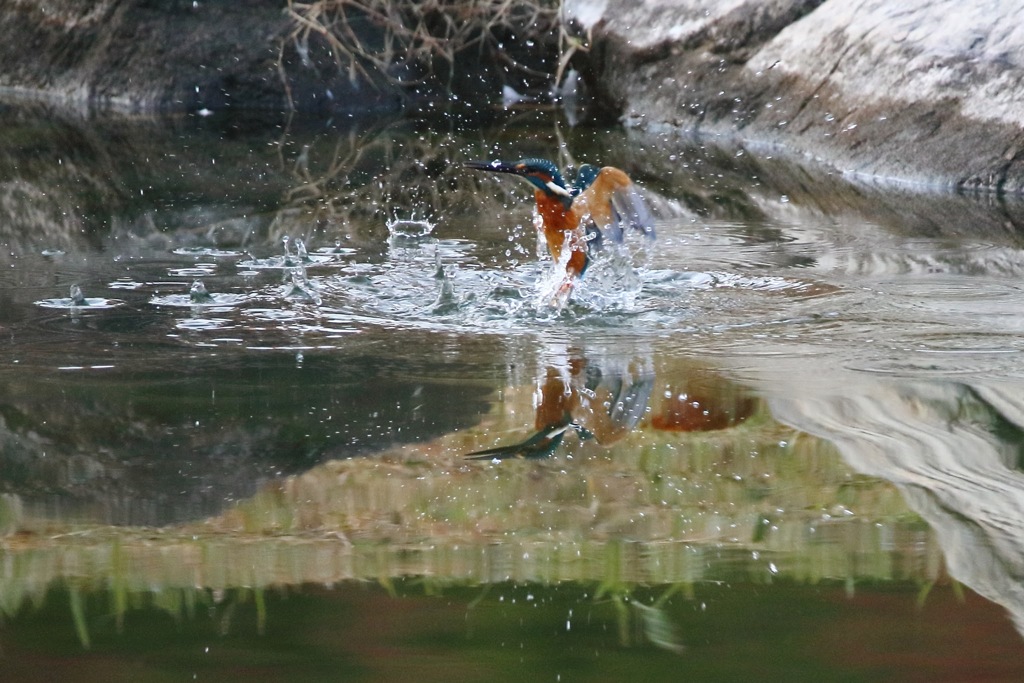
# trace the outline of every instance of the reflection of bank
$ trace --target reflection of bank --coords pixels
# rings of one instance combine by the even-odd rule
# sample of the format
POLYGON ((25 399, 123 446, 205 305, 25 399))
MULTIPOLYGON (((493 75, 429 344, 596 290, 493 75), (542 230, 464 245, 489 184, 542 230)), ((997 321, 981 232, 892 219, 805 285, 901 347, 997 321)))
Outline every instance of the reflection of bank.
POLYGON ((687 362, 657 374, 650 354, 616 357, 569 347, 550 357, 536 384, 534 432, 527 440, 469 453, 472 459, 501 459, 511 457, 544 457, 554 454, 568 433, 609 447, 637 428, 673 432, 698 432, 725 429, 741 423, 756 411, 757 401, 742 388, 703 366, 687 362))
POLYGON ((1024 453, 1024 404, 1018 392, 994 385, 966 385, 943 382, 908 381, 897 384, 872 383, 849 391, 846 396, 788 396, 770 399, 772 413, 781 421, 834 442, 850 466, 863 473, 889 480, 899 488, 908 504, 930 524, 942 548, 949 573, 958 580, 1009 611, 1019 632, 1024 633, 1024 475, 1021 470, 1024 453))

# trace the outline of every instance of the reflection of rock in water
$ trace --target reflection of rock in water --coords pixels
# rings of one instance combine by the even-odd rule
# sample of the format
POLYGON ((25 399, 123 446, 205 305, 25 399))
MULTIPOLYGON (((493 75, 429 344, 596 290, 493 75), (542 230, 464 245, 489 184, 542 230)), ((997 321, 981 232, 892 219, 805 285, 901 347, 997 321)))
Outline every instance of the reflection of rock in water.
POLYGON ((1024 476, 1021 471, 1024 439, 1024 403, 1018 394, 997 386, 910 382, 897 385, 875 385, 870 394, 823 398, 772 400, 773 414, 782 421, 835 442, 850 465, 861 472, 889 480, 899 487, 909 504, 932 526, 944 551, 950 574, 983 596, 1007 608, 1020 632, 1024 632, 1024 476))
POLYGON ((5 218, 0 224, 0 237, 13 251, 34 252, 85 248, 98 231, 108 226, 109 216, 125 203, 122 188, 111 180, 123 175, 116 169, 120 164, 110 155, 112 140, 82 121, 62 118, 46 106, 6 107, 0 109, 0 214, 5 218), (30 136, 33 144, 27 146, 24 141, 30 136))
POLYGON ((125 352, 117 365, 129 370, 121 375, 118 369, 67 371, 56 382, 12 375, 0 388, 0 492, 18 494, 28 515, 119 524, 158 525, 215 515, 233 502, 252 494, 266 480, 308 468, 327 457, 345 458, 370 453, 394 444, 423 439, 473 424, 490 389, 471 385, 461 389, 458 411, 452 408, 450 384, 403 378, 402 361, 354 357, 347 362, 309 353, 297 370, 294 354, 269 354, 246 366, 234 359, 196 358, 184 366, 149 352, 135 359, 125 352))

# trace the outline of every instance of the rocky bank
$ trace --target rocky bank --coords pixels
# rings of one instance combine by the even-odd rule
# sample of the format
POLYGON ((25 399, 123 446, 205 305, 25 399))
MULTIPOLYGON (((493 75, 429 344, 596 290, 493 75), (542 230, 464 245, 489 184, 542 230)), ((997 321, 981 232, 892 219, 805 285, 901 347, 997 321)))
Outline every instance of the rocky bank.
MULTIPOLYGON (((1014 194, 1024 191, 1024 8, 1015 3, 914 0, 903 2, 828 0, 563 0, 562 19, 587 37, 588 50, 574 56, 599 110, 652 135, 696 133, 730 137, 747 147, 768 146, 829 164, 847 174, 974 191, 1014 194)), ((295 40, 296 23, 284 0, 151 2, 147 0, 102 0, 95 2, 0 0, 0 89, 9 96, 56 100, 88 109, 105 108, 142 112, 217 109, 228 107, 336 113, 398 110, 408 105, 408 89, 399 89, 383 74, 345 72, 322 40, 295 40)), ((458 60, 446 83, 456 94, 474 90, 499 98, 501 79, 512 80, 509 64, 522 64, 526 46, 535 53, 529 70, 555 72, 558 41, 552 26, 533 23, 537 36, 509 33, 493 43, 513 52, 503 65, 491 53, 458 60)), ((377 29, 363 24, 367 37, 377 29)))
POLYGON ((566 0, 567 11, 592 38, 587 79, 628 124, 660 135, 667 129, 733 136, 748 144, 776 146, 829 163, 845 173, 968 190, 1019 193, 1024 189, 1024 6, 993 1, 964 4, 950 0, 911 0, 907 2, 825 0, 566 0))

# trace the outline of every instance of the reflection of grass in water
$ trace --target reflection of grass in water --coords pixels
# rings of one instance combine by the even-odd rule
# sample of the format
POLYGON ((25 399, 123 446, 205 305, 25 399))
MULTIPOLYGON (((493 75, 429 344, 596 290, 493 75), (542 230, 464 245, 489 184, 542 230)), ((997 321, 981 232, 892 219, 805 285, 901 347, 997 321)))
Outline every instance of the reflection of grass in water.
MULTIPOLYGON (((67 601, 74 632, 82 647, 89 649, 94 641, 93 634, 96 630, 109 631, 108 625, 113 621, 115 634, 124 635, 127 622, 133 622, 134 616, 146 612, 164 614, 177 624, 202 620, 210 622, 218 634, 225 637, 233 632, 240 617, 261 636, 267 632, 268 610, 266 589, 242 587, 224 591, 198 587, 180 587, 149 590, 125 590, 123 586, 95 586, 79 580, 56 581, 47 587, 45 600, 67 601)), ((650 644, 671 652, 681 652, 684 648, 678 629, 665 609, 668 599, 680 593, 692 597, 692 583, 643 588, 606 579, 591 590, 584 582, 576 586, 594 597, 577 602, 582 609, 589 602, 598 615, 605 614, 617 626, 619 646, 626 647, 650 644)), ((464 594, 476 584, 427 576, 397 581, 382 576, 377 582, 393 600, 420 597, 441 597, 447 594, 464 594)), ((490 592, 490 583, 466 604, 467 613, 472 612, 487 601, 493 606, 502 601, 490 592)), ((545 591, 545 587, 519 583, 514 590, 526 590, 528 594, 545 591)), ((280 597, 303 591, 297 587, 292 589, 279 588, 276 592, 280 597)), ((19 609, 4 615, 9 619, 16 619, 19 609)), ((35 602, 37 610, 45 603, 42 597, 35 602)))
POLYGON ((607 569, 605 577, 598 584, 594 593, 594 603, 608 602, 614 607, 620 645, 624 647, 647 642, 666 650, 678 653, 683 652, 684 646, 677 630, 664 611, 663 606, 668 599, 679 592, 692 596, 692 582, 677 582, 661 589, 661 594, 649 606, 633 596, 638 585, 623 580, 620 574, 621 564, 621 543, 611 543, 606 558, 607 569))
MULTIPOLYGON (((125 628, 119 633, 105 608, 109 599, 105 594, 89 594, 85 603, 93 649, 83 653, 69 616, 66 586, 54 587, 41 610, 24 613, 3 628, 5 660, 0 669, 12 680, 35 680, 73 662, 76 680, 184 680, 197 675, 200 680, 405 680, 412 671, 418 680, 550 680, 559 672, 564 680, 862 680, 897 678, 907 670, 903 660, 881 669, 876 654, 893 657, 892 644, 920 653, 957 652, 956 646, 981 644, 980 664, 1000 637, 987 631, 968 645, 955 640, 977 628, 949 625, 950 591, 938 590, 924 615, 912 609, 913 588, 902 581, 868 589, 867 601, 843 601, 840 583, 811 587, 781 580, 773 590, 750 584, 700 584, 690 597, 667 586, 636 586, 630 595, 628 623, 620 624, 615 606, 607 599, 594 601, 594 583, 577 582, 548 585, 499 581, 485 587, 428 578, 394 579, 390 593, 366 582, 327 587, 314 585, 264 591, 268 616, 265 635, 257 634, 254 598, 236 600, 228 631, 222 630, 225 603, 235 596, 198 595, 195 617, 176 618, 143 599, 125 615, 125 628), (687 646, 684 658, 652 642, 659 630, 638 623, 656 607, 675 643, 687 646), (623 625, 631 640, 627 648, 618 641, 623 625), (865 608, 879 626, 863 622, 865 608)), ((944 660, 931 664, 937 673, 949 664, 944 660)))
MULTIPOLYGON (((287 11, 295 26, 280 44, 278 67, 286 87, 284 50, 293 46, 306 67, 312 67, 310 38, 319 38, 327 45, 337 67, 353 82, 361 78, 372 84, 376 75, 403 87, 413 87, 446 75, 449 87, 454 76, 457 57, 475 47, 478 60, 501 62, 508 71, 531 75, 531 67, 515 62, 510 46, 502 45, 503 36, 543 44, 557 30, 560 50, 566 62, 574 50, 584 48, 580 41, 572 38, 561 21, 561 3, 550 0, 423 0, 417 2, 400 2, 396 0, 317 0, 301 3, 288 0, 287 11), (439 67, 446 68, 447 74, 436 73, 439 67)), ((545 73, 532 73, 533 77, 544 77, 545 73)), ((534 52, 542 52, 539 45, 534 52)))
POLYGON ((589 442, 570 444, 559 457, 539 462, 468 463, 459 458, 494 435, 522 429, 506 404, 479 427, 368 459, 332 461, 299 475, 283 479, 223 514, 200 523, 157 529, 94 527, 71 528, 52 522, 21 518, 19 531, 3 538, 0 610, 11 616, 28 603, 41 601, 54 582, 72 582, 71 613, 82 642, 89 642, 84 600, 93 588, 111 591, 109 611, 118 622, 137 604, 152 604, 185 619, 213 603, 229 627, 234 610, 228 602, 254 601, 261 630, 267 620, 263 591, 275 587, 371 580, 394 592, 397 577, 420 576, 425 590, 442 591, 452 586, 506 582, 575 583, 594 586, 595 600, 616 612, 621 643, 651 642, 670 650, 680 643, 657 610, 670 594, 690 595, 694 585, 707 580, 770 583, 780 578, 801 581, 913 578, 928 581, 943 577, 939 550, 890 485, 850 474, 829 444, 779 426, 761 412, 739 426, 716 432, 667 435, 640 429, 606 451, 589 442), (661 586, 665 596, 638 603, 634 596, 642 586, 661 586))
MULTIPOLYGON (((110 585, 75 579, 58 580, 45 587, 45 591, 32 600, 33 609, 40 609, 46 600, 57 598, 58 602, 66 598, 75 634, 83 648, 90 648, 93 641, 92 633, 96 628, 110 622, 114 623, 116 633, 123 634, 126 622, 134 612, 154 611, 169 616, 176 624, 204 617, 213 621, 219 634, 226 635, 232 631, 241 607, 253 605, 255 632, 261 636, 266 632, 267 618, 266 590, 262 587, 254 588, 240 587, 227 590, 216 590, 195 586, 162 587, 148 590, 129 590, 112 576, 110 585)), ((9 611, 5 608, 2 613, 6 619, 15 619, 26 605, 18 605, 9 611)))

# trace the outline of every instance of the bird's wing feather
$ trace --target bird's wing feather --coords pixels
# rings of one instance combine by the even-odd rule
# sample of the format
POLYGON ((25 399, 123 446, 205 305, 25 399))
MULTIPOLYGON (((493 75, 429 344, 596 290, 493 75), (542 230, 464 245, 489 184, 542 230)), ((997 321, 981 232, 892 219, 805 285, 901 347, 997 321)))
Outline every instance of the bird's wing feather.
POLYGON ((654 238, 653 216, 636 187, 624 172, 614 167, 604 167, 573 202, 573 208, 582 219, 594 223, 601 232, 607 234, 614 242, 622 242, 626 228, 635 229, 650 238, 654 238))

